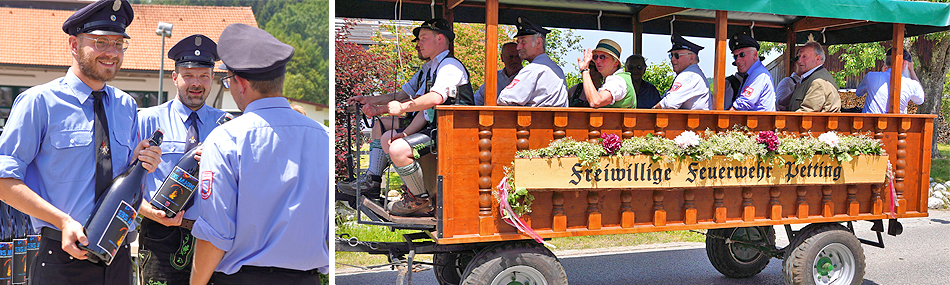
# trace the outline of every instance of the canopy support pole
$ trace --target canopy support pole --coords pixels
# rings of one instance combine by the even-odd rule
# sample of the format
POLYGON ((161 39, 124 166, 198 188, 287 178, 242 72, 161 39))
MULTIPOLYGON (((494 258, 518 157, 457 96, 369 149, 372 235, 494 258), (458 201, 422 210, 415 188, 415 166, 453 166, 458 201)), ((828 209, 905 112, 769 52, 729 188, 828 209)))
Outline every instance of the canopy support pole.
POLYGON ((498 0, 487 0, 485 4, 486 19, 485 32, 486 39, 485 44, 485 70, 484 74, 485 82, 485 106, 496 106, 497 89, 503 86, 497 86, 497 73, 496 73, 498 53, 498 7, 499 3, 498 0))
POLYGON ((724 96, 725 68, 727 49, 727 25, 728 27, 727 11, 716 11, 715 44, 714 86, 714 110, 724 110, 724 96))
POLYGON ((632 38, 633 42, 632 49, 633 49, 631 54, 642 54, 642 41, 643 25, 640 21, 639 13, 637 13, 632 15, 632 38))
POLYGON ((903 52, 904 30, 904 24, 900 23, 893 23, 892 49, 891 62, 892 62, 889 88, 891 107, 888 113, 895 114, 900 114, 901 96, 900 85, 903 67, 903 52))
POLYGON ((796 32, 791 27, 786 30, 786 47, 784 55, 785 74, 787 76, 791 76, 795 71, 796 67, 796 63, 793 59, 796 53, 796 41, 797 43, 796 32))

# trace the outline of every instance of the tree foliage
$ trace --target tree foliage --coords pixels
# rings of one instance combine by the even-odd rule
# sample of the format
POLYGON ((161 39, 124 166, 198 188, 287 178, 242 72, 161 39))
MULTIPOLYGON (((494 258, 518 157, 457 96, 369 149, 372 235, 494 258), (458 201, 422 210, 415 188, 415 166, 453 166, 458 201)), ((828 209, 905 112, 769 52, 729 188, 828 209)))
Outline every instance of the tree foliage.
POLYGON ((643 80, 654 84, 658 91, 662 94, 668 90, 672 85, 675 75, 671 65, 667 59, 662 62, 657 64, 649 64, 643 76, 643 80))

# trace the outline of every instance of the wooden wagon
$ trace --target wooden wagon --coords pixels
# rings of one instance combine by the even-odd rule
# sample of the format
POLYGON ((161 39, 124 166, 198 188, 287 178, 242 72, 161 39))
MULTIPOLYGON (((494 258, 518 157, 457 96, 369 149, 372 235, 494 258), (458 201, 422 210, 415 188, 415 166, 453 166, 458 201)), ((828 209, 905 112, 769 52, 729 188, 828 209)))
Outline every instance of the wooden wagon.
MULTIPOLYGON (((425 175, 433 180, 427 185, 438 189, 435 218, 404 218, 389 216, 382 208, 365 200, 361 211, 372 218, 363 222, 399 228, 425 229, 421 234, 407 235, 405 243, 355 244, 337 242, 337 250, 386 254, 411 261, 414 254, 433 253, 436 278, 443 284, 506 284, 515 279, 532 284, 566 284, 566 277, 553 253, 504 221, 492 192, 519 150, 542 148, 557 139, 569 137, 579 140, 600 138, 602 134, 615 134, 623 138, 651 135, 672 138, 685 131, 726 131, 739 124, 752 132, 776 130, 807 135, 832 131, 845 134, 864 133, 882 141, 887 157, 866 159, 851 179, 783 181, 756 183, 635 183, 580 187, 562 183, 545 184, 551 175, 530 181, 520 178, 518 186, 529 188, 534 198, 532 212, 522 218, 543 238, 702 229, 707 229, 707 250, 715 268, 729 277, 749 277, 761 271, 772 257, 784 259, 785 281, 797 284, 860 284, 865 270, 861 243, 883 247, 881 236, 893 203, 896 218, 926 217, 934 115, 880 114, 706 111, 568 108, 494 107, 494 92, 487 92, 486 106, 438 106, 438 159, 425 175), (870 221, 878 241, 860 240, 854 236, 853 221, 870 221), (791 245, 784 248, 775 248, 774 225, 786 225, 791 245), (893 167, 894 195, 883 176, 888 161, 893 167), (791 224, 808 224, 794 232, 791 224)), ((822 45, 890 40, 902 44, 904 37, 945 30, 950 23, 950 6, 943 4, 879 0, 825 1, 753 1, 731 2, 709 1, 459 1, 437 1, 440 15, 451 20, 486 24, 486 58, 497 58, 497 24, 514 22, 522 14, 541 26, 632 31, 635 53, 640 53, 643 33, 668 34, 671 17, 682 23, 676 30, 685 35, 716 38, 714 82, 725 82, 727 32, 734 32, 754 24, 757 41, 786 42, 785 66, 790 66, 796 43, 803 43, 809 34, 822 34, 822 45), (596 19, 589 21, 562 21, 567 18, 596 19)), ((336 5, 337 16, 369 18, 392 18, 392 1, 347 1, 336 5)), ((430 1, 401 1, 405 19, 423 20, 430 17, 430 1)), ((516 167, 516 175, 538 172, 552 161, 537 159, 537 165, 516 167)), ((486 90, 495 90, 494 60, 486 63, 486 90)), ((724 87, 717 83, 713 90, 714 104, 722 110, 724 87)), ((897 43, 893 54, 894 70, 901 70, 902 45, 897 43)), ((900 224, 892 218, 889 233, 900 233, 900 224)), ((893 84, 890 94, 899 94, 899 84, 893 84)), ((897 72, 892 74, 892 82, 902 76, 897 72)), ((892 97, 893 106, 899 106, 899 98, 892 97)))

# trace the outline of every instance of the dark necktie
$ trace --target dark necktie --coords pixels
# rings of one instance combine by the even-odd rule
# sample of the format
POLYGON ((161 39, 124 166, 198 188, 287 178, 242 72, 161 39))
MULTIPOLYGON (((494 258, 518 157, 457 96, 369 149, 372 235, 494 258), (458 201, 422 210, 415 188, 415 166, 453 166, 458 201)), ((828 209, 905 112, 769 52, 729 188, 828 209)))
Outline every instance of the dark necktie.
POLYGON ((109 186, 113 177, 111 153, 109 133, 109 128, 106 113, 104 107, 103 99, 107 93, 103 91, 96 91, 91 93, 94 99, 94 108, 95 118, 94 129, 96 157, 96 162, 95 201, 98 201, 99 199, 109 186))
MULTIPOLYGON (((184 152, 186 153, 196 146, 199 141, 199 135, 197 127, 198 116, 196 112, 192 112, 184 124, 188 127, 188 129, 185 148, 184 152)), ((182 209, 187 210, 191 208, 194 203, 194 197, 193 197, 187 201, 185 205, 182 209)))
POLYGON ((199 141, 199 135, 197 127, 198 116, 196 112, 192 112, 185 122, 186 127, 188 127, 186 142, 184 152, 187 152, 197 145, 199 141))

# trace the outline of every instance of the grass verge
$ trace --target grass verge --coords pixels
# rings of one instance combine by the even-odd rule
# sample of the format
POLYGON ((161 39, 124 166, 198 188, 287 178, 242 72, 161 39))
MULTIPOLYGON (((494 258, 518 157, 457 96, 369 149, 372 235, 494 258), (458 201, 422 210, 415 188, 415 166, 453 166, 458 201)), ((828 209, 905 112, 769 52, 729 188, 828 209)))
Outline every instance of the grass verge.
POLYGON ((947 182, 950 177, 950 144, 938 144, 937 147, 941 158, 936 158, 931 160, 931 171, 930 176, 937 182, 947 182))

